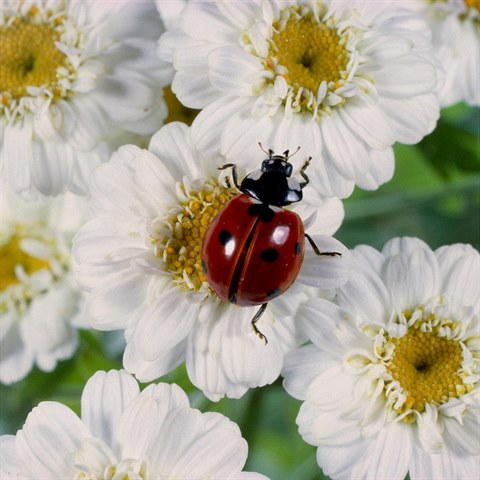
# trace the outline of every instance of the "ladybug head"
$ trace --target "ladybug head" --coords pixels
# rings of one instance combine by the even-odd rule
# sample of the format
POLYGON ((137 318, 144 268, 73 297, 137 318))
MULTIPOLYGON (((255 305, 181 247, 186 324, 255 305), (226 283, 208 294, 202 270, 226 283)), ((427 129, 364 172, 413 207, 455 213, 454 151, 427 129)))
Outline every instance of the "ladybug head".
MULTIPOLYGON (((268 154, 268 158, 262 161, 261 168, 250 173, 242 180, 239 190, 266 204, 282 207, 301 200, 302 198, 302 189, 308 182, 308 178, 303 172, 310 160, 305 163, 300 172, 305 182, 300 183, 296 178, 290 178, 292 174, 293 168, 289 160, 289 151, 287 150, 281 155, 275 155, 273 150, 264 151, 260 143, 259 144, 263 151, 268 154)), ((294 154, 298 152, 298 147, 294 154)))
POLYGON ((291 176, 293 168, 291 164, 287 160, 288 156, 274 155, 262 161, 261 172, 277 172, 281 173, 287 177, 291 176))

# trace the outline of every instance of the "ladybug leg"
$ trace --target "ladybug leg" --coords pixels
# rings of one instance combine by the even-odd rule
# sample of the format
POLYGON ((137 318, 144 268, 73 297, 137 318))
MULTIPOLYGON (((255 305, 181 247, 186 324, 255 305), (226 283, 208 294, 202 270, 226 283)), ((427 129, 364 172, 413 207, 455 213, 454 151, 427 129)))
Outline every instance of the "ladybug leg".
POLYGON ((264 340, 265 344, 266 346, 268 342, 268 341, 264 334, 262 334, 256 325, 257 322, 263 314, 267 306, 267 302, 261 305, 261 306, 254 316, 251 321, 251 324, 255 333, 260 337, 260 339, 264 340))
POLYGON ((232 168, 232 176, 235 187, 239 190, 240 190, 240 186, 238 182, 238 177, 236 164, 230 163, 218 167, 218 170, 223 170, 228 168, 232 168))
POLYGON ((318 247, 315 243, 313 239, 306 233, 305 232, 305 236, 309 242, 316 255, 323 256, 341 256, 342 254, 338 252, 321 252, 318 247))
POLYGON ((309 178, 306 174, 305 171, 306 169, 309 165, 312 158, 313 157, 309 157, 304 164, 301 169, 299 173, 300 175, 304 180, 304 182, 300 182, 300 185, 302 189, 310 182, 309 178))

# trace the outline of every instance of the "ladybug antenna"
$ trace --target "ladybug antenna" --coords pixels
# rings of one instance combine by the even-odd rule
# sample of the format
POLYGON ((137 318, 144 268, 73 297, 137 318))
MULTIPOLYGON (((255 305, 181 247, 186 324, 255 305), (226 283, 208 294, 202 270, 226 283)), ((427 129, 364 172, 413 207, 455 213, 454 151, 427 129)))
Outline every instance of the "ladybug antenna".
POLYGON ((270 159, 274 153, 275 152, 271 149, 267 149, 269 150, 267 152, 263 147, 261 142, 258 142, 258 144, 262 151, 269 156, 270 159))
POLYGON ((283 155, 286 159, 287 160, 295 155, 299 151, 301 147, 299 145, 296 150, 293 154, 289 155, 289 150, 287 149, 283 154, 283 155))

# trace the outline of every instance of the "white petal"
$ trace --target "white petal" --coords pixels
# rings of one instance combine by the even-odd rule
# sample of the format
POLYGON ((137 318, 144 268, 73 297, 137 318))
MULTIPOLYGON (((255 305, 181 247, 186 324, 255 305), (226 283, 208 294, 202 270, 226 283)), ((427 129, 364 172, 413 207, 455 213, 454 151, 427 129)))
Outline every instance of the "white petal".
POLYGON ((282 151, 287 148, 292 149, 301 146, 304 155, 312 156, 312 161, 307 173, 311 180, 308 188, 315 189, 320 195, 329 197, 334 196, 344 198, 350 195, 353 189, 354 184, 353 180, 348 180, 340 174, 335 162, 328 149, 325 148, 324 141, 320 124, 312 118, 304 115, 293 115, 288 122, 284 118, 281 122, 277 117, 284 114, 280 111, 271 121, 277 132, 275 139, 275 147, 278 151, 282 151))
MULTIPOLYGON (((176 25, 174 28, 170 29, 162 34, 158 42, 158 47, 157 52, 160 59, 166 62, 171 63, 174 61, 175 47, 178 43, 183 37, 183 33, 176 25)), ((162 2, 161 7, 159 6, 158 8, 168 7, 170 5, 175 5, 180 6, 180 2, 176 3, 168 3, 162 2)), ((161 10, 159 15, 163 16, 161 10)))
POLYGON ((65 101, 61 100, 59 106, 66 123, 71 118, 69 123, 73 128, 67 133, 69 142, 75 147, 87 151, 94 149, 98 144, 100 139, 107 134, 109 127, 107 118, 99 107, 95 99, 87 95, 80 95, 77 97, 73 97, 71 101, 65 101))
POLYGON ((160 432, 164 421, 160 406, 154 399, 147 395, 141 395, 130 402, 123 412, 122 416, 117 421, 115 433, 115 445, 119 452, 121 458, 131 458, 140 459, 145 458, 149 450, 151 450, 153 445, 161 440, 160 432))
POLYGON ((21 335, 19 326, 20 318, 6 311, 2 316, 1 331, 0 354, 0 382, 7 385, 18 381, 25 377, 32 368, 34 361, 34 353, 24 341, 21 335))
POLYGON ((219 92, 210 84, 208 73, 203 73, 192 75, 191 71, 179 71, 176 74, 172 82, 172 90, 183 105, 193 109, 200 109, 205 108, 219 98, 219 92))
POLYGON ((76 473, 73 466, 75 452, 81 445, 84 438, 92 435, 77 416, 69 409, 63 405, 55 402, 43 402, 31 411, 22 430, 17 433, 16 444, 18 453, 28 475, 32 478, 43 478, 63 480, 67 478, 73 478, 76 473))
POLYGON ((378 150, 383 150, 391 146, 396 140, 393 132, 387 122, 384 113, 376 106, 363 104, 358 101, 351 101, 343 108, 339 109, 339 116, 355 134, 359 140, 365 142, 370 148, 378 150))
POLYGON ((98 371, 87 382, 83 391, 81 402, 82 419, 89 428, 93 435, 101 439, 109 445, 113 445, 113 433, 120 418, 127 405, 139 394, 139 388, 137 383, 133 377, 124 371, 118 371, 112 370, 108 372, 98 371))
MULTIPOLYGON (((138 156, 142 155, 142 150, 132 145, 125 145, 112 155, 110 162, 104 164, 97 168, 91 178, 91 190, 95 193, 91 210, 97 214, 103 213, 107 216, 111 216, 113 206, 117 218, 124 216, 131 219, 133 211, 140 218, 151 216, 155 217, 156 212, 151 198, 146 196, 136 183, 135 169, 138 156)), ((162 168, 158 160, 151 154, 152 162, 162 168)), ((168 195, 169 189, 164 193, 168 195)))
POLYGON ((307 187, 303 192, 304 196, 302 201, 294 205, 293 209, 303 220, 306 231, 311 235, 333 235, 341 225, 344 217, 344 209, 342 201, 336 197, 326 198, 321 197, 315 189, 307 187), (307 225, 305 221, 311 218, 311 222, 307 225), (315 217, 311 217, 313 213, 315 217))
POLYGON ((252 22, 253 19, 259 19, 262 15, 262 3, 258 1, 240 2, 220 2, 217 4, 218 8, 222 15, 238 29, 242 31, 248 28, 252 22))
POLYGON ((123 358, 123 365, 126 370, 134 374, 142 382, 149 382, 158 378, 168 373, 176 368, 185 360, 186 344, 186 340, 176 345, 172 348, 160 353, 156 359, 150 362, 143 359, 143 352, 138 350, 133 342, 127 342, 123 358))
POLYGON ((216 32, 214 38, 217 44, 230 44, 235 43, 240 32, 233 25, 226 21, 224 15, 215 4, 206 2, 196 2, 188 4, 182 14, 181 24, 183 31, 195 38, 204 40, 211 41, 212 37, 212 32, 216 32))
POLYGON ((305 247, 305 256, 301 271, 298 278, 300 282, 323 289, 327 289, 336 288, 344 284, 349 278, 351 266, 351 258, 350 253, 346 247, 338 241, 331 237, 315 235, 311 237, 321 252, 336 252, 342 255, 329 255, 317 256, 307 241, 305 247))
POLYGON ((185 340, 162 353, 151 362, 147 361, 142 358, 142 353, 135 349, 133 342, 127 343, 123 357, 123 364, 126 369, 137 377, 140 382, 150 382, 172 371, 185 361, 185 354, 187 341, 185 340))
POLYGON ((112 329, 125 328, 126 322, 133 313, 140 308, 145 300, 150 279, 146 276, 136 275, 132 273, 105 287, 96 289, 87 299, 87 309, 91 318, 92 325, 99 329, 110 330, 112 329))
POLYGON ((171 2, 165 2, 161 0, 156 0, 156 5, 162 19, 163 24, 166 26, 167 31, 170 31, 174 28, 178 27, 181 16, 181 13, 186 6, 186 2, 182 0, 171 2))
POLYGON ((60 345, 68 342, 77 334, 71 327, 69 320, 77 312, 77 304, 79 297, 76 291, 72 291, 71 287, 66 283, 61 282, 51 286, 47 292, 34 298, 28 312, 25 316, 21 326, 23 337, 33 350, 42 351, 53 350, 60 345))
POLYGON ((258 308, 238 307, 222 302, 215 306, 211 306, 202 313, 207 317, 195 324, 187 345, 187 369, 191 381, 211 399, 218 400, 224 395, 234 398, 239 398, 250 388, 271 383, 280 375, 284 352, 284 346, 279 340, 279 336, 268 309, 256 324, 258 328, 268 339, 267 346, 254 332, 250 322, 258 308), (257 365, 263 365, 260 370, 257 365))
POLYGON ((407 474, 411 462, 412 450, 412 445, 411 430, 410 426, 401 422, 396 422, 389 425, 381 431, 365 454, 368 459, 368 468, 364 477, 366 480, 371 478, 386 479, 394 478, 403 479, 407 474))
MULTIPOLYGON (((91 263, 116 263, 132 257, 140 255, 145 252, 145 247, 139 235, 131 235, 130 225, 111 217, 106 217, 100 216, 92 219, 83 225, 74 238, 73 243, 73 252, 77 260, 80 264, 91 263), (137 255, 132 255, 135 250, 137 255)), ((102 284, 106 281, 99 281, 98 283, 102 284)), ((91 289, 94 285, 88 285, 91 289)))
POLYGON ((161 384, 151 384, 142 391, 142 395, 146 395, 154 399, 162 408, 162 414, 166 419, 172 410, 188 408, 190 406, 189 399, 185 392, 180 387, 174 384, 159 383, 161 384))
POLYGON ((473 305, 478 304, 479 300, 480 262, 480 255, 474 248, 469 245, 464 245, 458 244, 449 246, 442 247, 435 252, 439 264, 442 283, 441 291, 447 295, 449 300, 459 306, 473 305))
POLYGON ((478 457, 480 454, 480 439, 478 435, 480 427, 480 420, 477 412, 469 411, 467 414, 463 415, 463 425, 460 424, 456 418, 444 418, 444 425, 445 429, 443 433, 446 443, 453 453, 459 456, 470 455, 474 455, 478 457))
MULTIPOLYGON (((175 204, 178 201, 174 193, 174 188, 175 184, 181 177, 176 177, 173 175, 177 171, 171 172, 169 169, 169 164, 168 160, 159 159, 153 154, 144 149, 136 158, 134 162, 136 187, 142 194, 142 198, 151 199, 151 203, 157 206, 158 210, 167 205, 175 204)), ((175 127, 166 126, 169 131, 175 127)), ((168 159, 172 158, 170 153, 168 159)), ((153 213, 157 214, 157 210, 153 213)))
POLYGON ((371 163, 366 146, 363 141, 358 139, 355 135, 353 129, 348 127, 335 109, 330 116, 322 120, 320 125, 325 147, 329 152, 330 156, 333 160, 337 169, 342 175, 348 179, 355 179, 362 176, 369 170, 371 163))
POLYGON ((15 435, 0 435, 0 477, 5 480, 14 480, 22 478, 22 467, 19 462, 18 456, 15 445, 15 435))
POLYGON ((155 306, 149 309, 146 313, 139 321, 136 327, 131 341, 135 342, 137 349, 142 351, 142 356, 144 360, 151 361, 158 357, 162 352, 171 348, 186 338, 190 332, 194 323, 197 319, 200 306, 184 298, 184 292, 180 289, 170 289, 163 295, 156 299, 155 306))
POLYGON ((228 160, 243 166, 248 172, 257 168, 264 156, 259 147, 258 143, 261 142, 264 147, 272 147, 277 151, 283 151, 286 149, 280 150, 275 138, 281 127, 274 122, 266 115, 259 117, 252 117, 249 112, 251 104, 247 98, 243 105, 239 105, 240 108, 231 115, 224 126, 221 141, 221 153, 225 155, 228 160))
POLYGON ((342 354, 340 352, 344 351, 345 345, 340 344, 334 333, 335 328, 338 324, 343 323, 350 319, 349 312, 329 301, 321 298, 313 298, 300 307, 297 316, 302 329, 310 340, 323 351, 328 353, 334 357, 342 354))
POLYGON ((423 62, 417 61, 414 68, 412 68, 412 63, 407 60, 405 61, 397 61, 375 72, 375 85, 380 95, 389 97, 402 98, 416 96, 428 93, 435 91, 437 80, 437 72, 434 64, 430 59, 423 62))
POLYGON ((238 47, 221 47, 213 50, 208 56, 209 74, 209 79, 213 86, 224 93, 239 96, 250 96, 254 94, 254 89, 255 85, 260 79, 263 73, 263 67, 259 59, 247 53, 242 49, 238 47))
MULTIPOLYGON (((201 111, 197 116, 191 127, 191 134, 192 142, 196 147, 200 151, 207 157, 216 157, 220 154, 221 146, 220 142, 225 135, 221 134, 226 123, 232 118, 238 122, 240 113, 248 111, 244 98, 237 98, 226 96, 212 103, 201 111)), ((226 141, 225 150, 228 150, 233 142, 226 141)), ((236 161, 235 157, 231 159, 236 161)))
POLYGON ((97 101, 114 123, 123 124, 134 123, 144 118, 150 111, 151 106, 154 102, 154 92, 148 85, 143 75, 139 74, 132 74, 128 75, 122 75, 104 76, 98 84, 95 94, 97 101))
POLYGON ((438 265, 435 257, 431 250, 421 249, 416 249, 411 254, 401 253, 387 260, 385 264, 385 283, 389 291, 392 292, 392 299, 394 303, 400 310, 413 309, 433 298, 439 293, 439 276, 438 265))
POLYGON ((414 144, 419 142, 423 137, 431 132, 435 126, 440 113, 438 99, 434 94, 427 94, 416 97, 396 99, 396 98, 380 100, 380 105, 385 114, 398 142, 406 144, 414 144))
POLYGON ((90 8, 86 9, 86 13, 90 18, 94 25, 108 25, 108 34, 119 39, 138 35, 138 25, 141 25, 144 30, 143 34, 146 38, 157 39, 160 33, 160 23, 158 20, 158 13, 153 2, 147 2, 133 3, 127 0, 117 0, 114 4, 94 2, 95 8, 90 8))
POLYGON ((323 445, 317 449, 317 460, 318 464, 322 469, 324 474, 332 478, 346 479, 361 478, 358 474, 359 469, 365 469, 365 453, 368 447, 368 443, 365 439, 361 439, 348 445, 336 446, 323 445), (355 475, 351 472, 355 469, 355 475))
POLYGON ((314 345, 306 345, 286 355, 282 372, 284 378, 283 385, 286 391, 292 396, 303 401, 306 397, 307 388, 317 376, 325 370, 334 365, 330 357, 319 349, 314 345))
MULTIPOLYGON (((301 407, 296 421, 299 427, 299 432, 303 439, 308 443, 314 445, 326 444, 332 446, 339 446, 357 441, 361 438, 361 432, 355 421, 348 418, 351 413, 351 407, 346 410, 335 412, 333 411, 325 412, 312 403, 307 400, 301 407)), ((337 399, 345 401, 345 398, 341 399, 337 395, 337 399)))
POLYGON ((190 139, 189 129, 183 122, 174 122, 164 126, 151 138, 149 146, 149 151, 156 155, 162 162, 169 171, 172 178, 178 180, 186 176, 190 178, 198 178, 200 170, 195 158, 195 151, 190 139))
POLYGON ((73 163, 75 160, 72 150, 67 144, 60 143, 35 141, 32 145, 32 158, 30 165, 32 176, 32 181, 37 189, 45 195, 56 195, 65 191, 68 187, 72 175, 73 163))
POLYGON ((7 182, 13 190, 19 193, 28 192, 31 188, 31 180, 30 163, 32 156, 32 127, 31 122, 25 121, 19 121, 16 124, 6 127, 4 131, 3 144, 0 148, 2 156, 2 164, 4 161, 5 177, 7 182))
POLYGON ((81 447, 75 452, 75 467, 81 471, 89 472, 89 474, 95 474, 97 478, 101 478, 108 467, 116 464, 116 458, 110 447, 102 440, 92 437, 83 440, 81 447))
POLYGON ((358 245, 352 252, 353 258, 356 265, 360 265, 365 269, 371 268, 375 273, 380 274, 383 267, 384 259, 383 254, 374 248, 367 245, 358 245))
POLYGON ((388 241, 384 246, 381 253, 387 257, 393 257, 397 255, 402 253, 410 255, 418 249, 426 251, 426 252, 431 251, 430 247, 422 240, 418 238, 412 237, 395 237, 388 241))
POLYGON ((384 150, 370 150, 369 154, 371 159, 371 169, 362 177, 357 179, 357 185, 361 188, 368 190, 376 190, 381 185, 389 181, 393 177, 395 165, 394 160, 394 153, 392 148, 388 148, 384 150))
POLYGON ((417 424, 417 428, 415 432, 418 440, 422 448, 426 451, 431 454, 437 455, 444 450, 444 440, 441 431, 441 426, 438 420, 438 412, 436 407, 430 404, 426 404, 425 412, 416 416, 417 424))
POLYGON ((423 450, 422 448, 417 448, 413 450, 413 460, 410 469, 410 475, 413 480, 433 479, 438 480, 449 480, 457 478, 464 480, 477 480, 480 475, 480 463, 477 456, 457 456, 447 449, 443 449, 441 453, 437 454, 432 454, 423 450))
POLYGON ((354 262, 354 269, 351 271, 349 281, 342 287, 338 290, 338 302, 344 308, 356 316, 357 320, 360 324, 364 323, 368 324, 377 321, 383 322, 388 318, 391 308, 390 294, 382 280, 377 273, 368 268, 354 262))
POLYGON ((165 439, 162 445, 157 445, 157 455, 152 454, 157 466, 156 477, 163 478, 175 477, 180 478, 231 478, 242 470, 247 457, 247 444, 241 436, 237 426, 218 413, 208 413, 202 414, 195 410, 180 410, 168 418, 163 427, 165 439))

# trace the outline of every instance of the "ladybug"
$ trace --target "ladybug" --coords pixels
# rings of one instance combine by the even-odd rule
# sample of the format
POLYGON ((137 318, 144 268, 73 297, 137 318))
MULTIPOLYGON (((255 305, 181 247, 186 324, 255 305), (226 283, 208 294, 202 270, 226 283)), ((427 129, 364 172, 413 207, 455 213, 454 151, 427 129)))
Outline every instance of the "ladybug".
POLYGON ((222 209, 210 224, 204 238, 202 248, 202 267, 209 285, 221 300, 243 306, 262 305, 251 321, 255 333, 267 343, 267 339, 255 325, 265 310, 268 302, 285 292, 295 281, 302 265, 306 238, 317 255, 341 255, 337 252, 320 252, 312 238, 304 232, 304 227, 301 219, 295 212, 282 208, 288 205, 302 200, 302 190, 310 182, 305 172, 311 160, 310 156, 299 171, 302 181, 291 177, 293 168, 289 160, 289 149, 281 155, 275 155, 272 149, 268 149, 268 159, 263 160, 261 168, 250 173, 238 185, 237 165, 229 163, 219 167, 220 171, 231 167, 234 184, 241 193, 232 198, 222 209))

